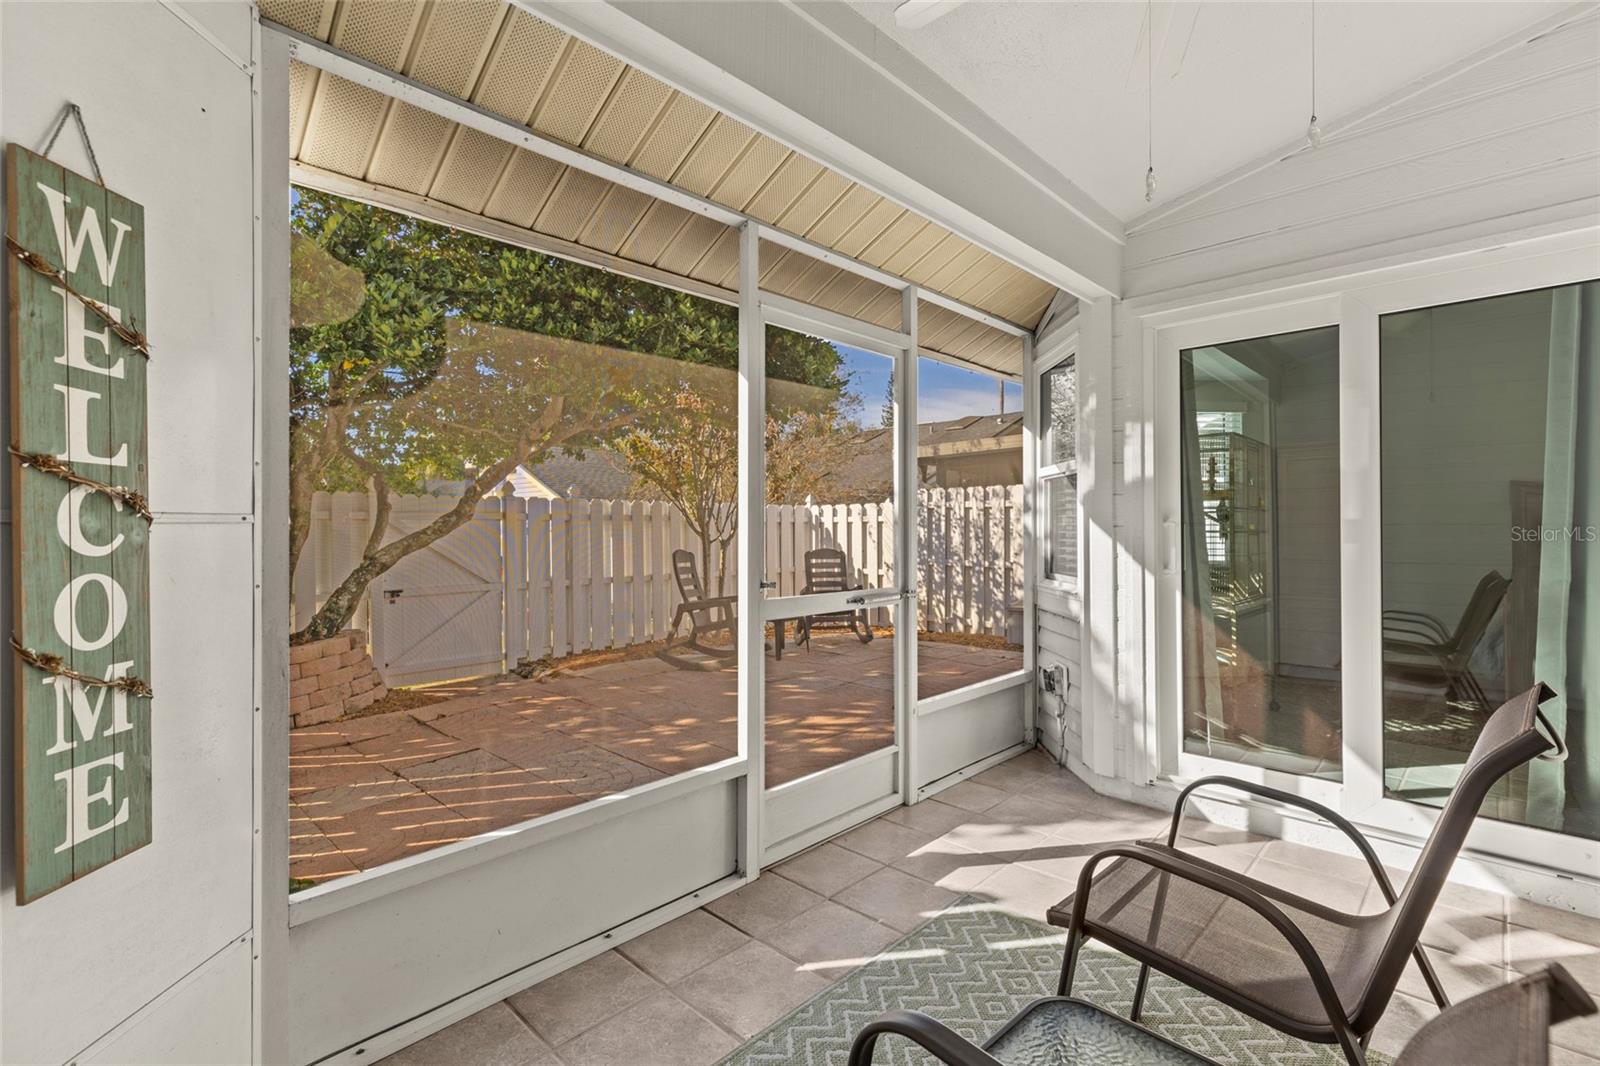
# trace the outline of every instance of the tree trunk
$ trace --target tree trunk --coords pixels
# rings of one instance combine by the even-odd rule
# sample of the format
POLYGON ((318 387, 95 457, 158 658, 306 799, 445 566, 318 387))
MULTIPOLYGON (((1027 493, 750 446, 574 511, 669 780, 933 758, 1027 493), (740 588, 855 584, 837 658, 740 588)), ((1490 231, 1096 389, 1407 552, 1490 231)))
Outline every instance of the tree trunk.
MULTIPOLYGON (((703 579, 709 592, 711 588, 711 579, 712 571, 710 567, 711 549, 711 542, 707 533, 697 531, 700 543, 700 563, 703 579)), ((715 591, 714 595, 723 595, 723 578, 721 572, 718 571, 715 591)))
POLYGON ((372 480, 374 495, 374 510, 373 525, 363 552, 364 557, 371 556, 383 543, 392 510, 392 500, 387 480, 380 474, 375 474, 372 480))
POLYGON ((326 411, 321 428, 298 462, 291 463, 290 484, 289 577, 291 582, 310 532, 313 501, 317 485, 322 473, 342 445, 350 411, 348 407, 329 407, 326 411))
POLYGON ((426 547, 464 525, 472 519, 482 498, 528 458, 535 440, 546 450, 593 428, 587 425, 572 427, 557 437, 553 430, 560 423, 564 402, 558 397, 550 403, 536 425, 520 438, 506 458, 486 469, 474 479, 452 509, 424 526, 383 546, 374 548, 369 537, 368 550, 361 561, 330 595, 321 608, 304 628, 291 636, 290 644, 302 644, 334 636, 347 626, 370 583, 407 556, 426 547))

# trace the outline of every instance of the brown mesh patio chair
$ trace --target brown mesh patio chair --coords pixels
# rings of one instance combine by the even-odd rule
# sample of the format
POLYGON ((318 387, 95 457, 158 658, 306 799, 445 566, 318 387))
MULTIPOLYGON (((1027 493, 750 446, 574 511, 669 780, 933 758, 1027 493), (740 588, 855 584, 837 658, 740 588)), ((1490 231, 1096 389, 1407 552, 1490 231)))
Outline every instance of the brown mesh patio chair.
POLYGON ((1473 996, 1430 1020, 1408 1041, 1392 1066, 1438 1066, 1444 1064, 1492 1063, 1496 1066, 1548 1066, 1550 1059, 1549 1027, 1570 1019, 1597 1013, 1594 1001, 1563 966, 1551 963, 1545 970, 1473 996))
POLYGON ((1391 609, 1382 612, 1384 672, 1391 679, 1441 685, 1446 689, 1448 698, 1470 701, 1487 712, 1489 705, 1487 696, 1469 664, 1510 588, 1511 581, 1493 569, 1481 579, 1452 632, 1437 618, 1422 612, 1391 609))
POLYGON ((688 550, 679 549, 672 552, 672 566, 680 600, 675 609, 665 644, 657 654, 659 658, 683 669, 707 669, 707 665, 684 656, 679 649, 687 647, 703 655, 719 659, 730 659, 737 654, 735 619, 736 596, 707 597, 699 574, 696 556, 688 550), (726 646, 704 643, 703 638, 725 632, 728 642, 726 646), (678 639, 679 627, 687 619, 689 628, 683 640, 678 639))
MULTIPOLYGON (((804 558, 806 584, 800 594, 858 591, 864 589, 860 583, 850 584, 850 568, 847 556, 838 548, 819 548, 807 551, 804 558)), ((864 645, 873 639, 867 612, 863 609, 804 616, 800 619, 798 642, 809 644, 811 634, 815 629, 830 628, 848 628, 864 645)))
MULTIPOLYGON (((1212 1060, 1185 1049, 1146 1028, 1088 1002, 1068 997, 1043 997, 1027 1005, 980 1048, 930 1016, 916 1011, 893 1011, 871 1021, 857 1035, 850 1051, 849 1066, 869 1066, 877 1038, 893 1033, 911 1039, 948 1066, 1090 1066, 1097 1063, 1137 1063, 1143 1066, 1215 1066, 1212 1060)), ((1420 1028, 1402 1049, 1392 1066, 1439 1066, 1443 1064, 1493 1064, 1497 1066, 1548 1066, 1551 1025, 1597 1012, 1593 1000, 1561 965, 1553 963, 1543 971, 1479 994, 1444 1011, 1420 1028)))
POLYGON ((1048 911, 1049 922, 1069 929, 1059 993, 1069 995, 1081 944, 1092 937, 1132 957, 1141 964, 1130 1017, 1138 1020, 1150 969, 1158 970, 1268 1025, 1307 1041, 1339 1045, 1350 1063, 1364 1064, 1366 1043, 1388 1005, 1409 958, 1416 958, 1431 993, 1442 1008, 1449 1003, 1419 943, 1420 934, 1489 788, 1510 770, 1548 752, 1564 759, 1566 746, 1541 734, 1539 704, 1553 693, 1539 684, 1503 704, 1488 718, 1402 892, 1397 895, 1372 847, 1353 825, 1323 806, 1285 792, 1229 778, 1201 778, 1180 793, 1167 840, 1109 847, 1092 856, 1081 872, 1076 893, 1048 911), (1174 846, 1186 798, 1197 788, 1219 785, 1310 810, 1345 833, 1367 861, 1388 905, 1380 914, 1351 915, 1208 861, 1174 846))

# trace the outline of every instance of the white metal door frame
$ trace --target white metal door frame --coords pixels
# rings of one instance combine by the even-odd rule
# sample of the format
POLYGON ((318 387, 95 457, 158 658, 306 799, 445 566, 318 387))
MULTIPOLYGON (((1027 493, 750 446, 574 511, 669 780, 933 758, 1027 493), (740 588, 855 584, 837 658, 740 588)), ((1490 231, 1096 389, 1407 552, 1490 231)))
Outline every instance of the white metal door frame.
POLYGON ((916 580, 917 286, 902 287, 901 329, 891 330, 759 289, 759 225, 748 223, 741 237, 741 454, 739 488, 743 530, 765 528, 765 328, 771 324, 881 355, 893 361, 895 574, 892 587, 853 592, 765 597, 762 582, 765 572, 764 537, 740 537, 740 670, 741 752, 750 762, 747 808, 757 826, 743 843, 747 873, 759 869, 759 863, 805 847, 873 814, 915 800, 916 580), (767 623, 813 614, 875 607, 892 609, 895 629, 895 739, 892 745, 769 790, 764 783, 765 687, 764 630, 767 623), (791 810, 773 819, 770 803, 802 808, 809 813, 798 816, 791 810), (893 759, 893 774, 884 775, 884 760, 893 759))

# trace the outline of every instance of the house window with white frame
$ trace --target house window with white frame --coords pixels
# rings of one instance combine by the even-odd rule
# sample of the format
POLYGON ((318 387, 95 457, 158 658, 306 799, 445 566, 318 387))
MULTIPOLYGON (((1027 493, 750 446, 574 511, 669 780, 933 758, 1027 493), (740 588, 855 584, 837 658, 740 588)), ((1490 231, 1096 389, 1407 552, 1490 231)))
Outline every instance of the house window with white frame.
POLYGON ((1039 496, 1043 518, 1044 576, 1051 581, 1075 584, 1078 576, 1077 530, 1076 385, 1075 357, 1069 357, 1040 374, 1041 443, 1038 474, 1039 496))

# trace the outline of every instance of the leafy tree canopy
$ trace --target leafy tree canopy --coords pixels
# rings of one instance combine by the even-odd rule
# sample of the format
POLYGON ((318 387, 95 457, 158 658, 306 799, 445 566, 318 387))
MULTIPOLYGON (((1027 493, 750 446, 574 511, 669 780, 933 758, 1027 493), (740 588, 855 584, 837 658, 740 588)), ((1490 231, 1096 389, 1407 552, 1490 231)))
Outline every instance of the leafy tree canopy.
MULTIPOLYGON (((733 307, 317 191, 296 189, 291 211, 291 568, 306 540, 312 495, 318 490, 377 488, 380 526, 386 522, 389 492, 421 492, 430 478, 466 484, 457 512, 389 546, 376 528, 365 558, 300 637, 328 636, 346 624, 368 582, 396 562, 469 520, 477 501, 518 465, 537 463, 554 449, 578 450, 650 433, 660 440, 679 418, 703 434, 706 411, 734 421, 739 316, 733 307), (684 392, 703 398, 694 418, 684 418, 684 392)), ((766 363, 772 379, 800 384, 806 396, 840 397, 847 380, 839 354, 830 344, 797 334, 770 330, 766 363)))

